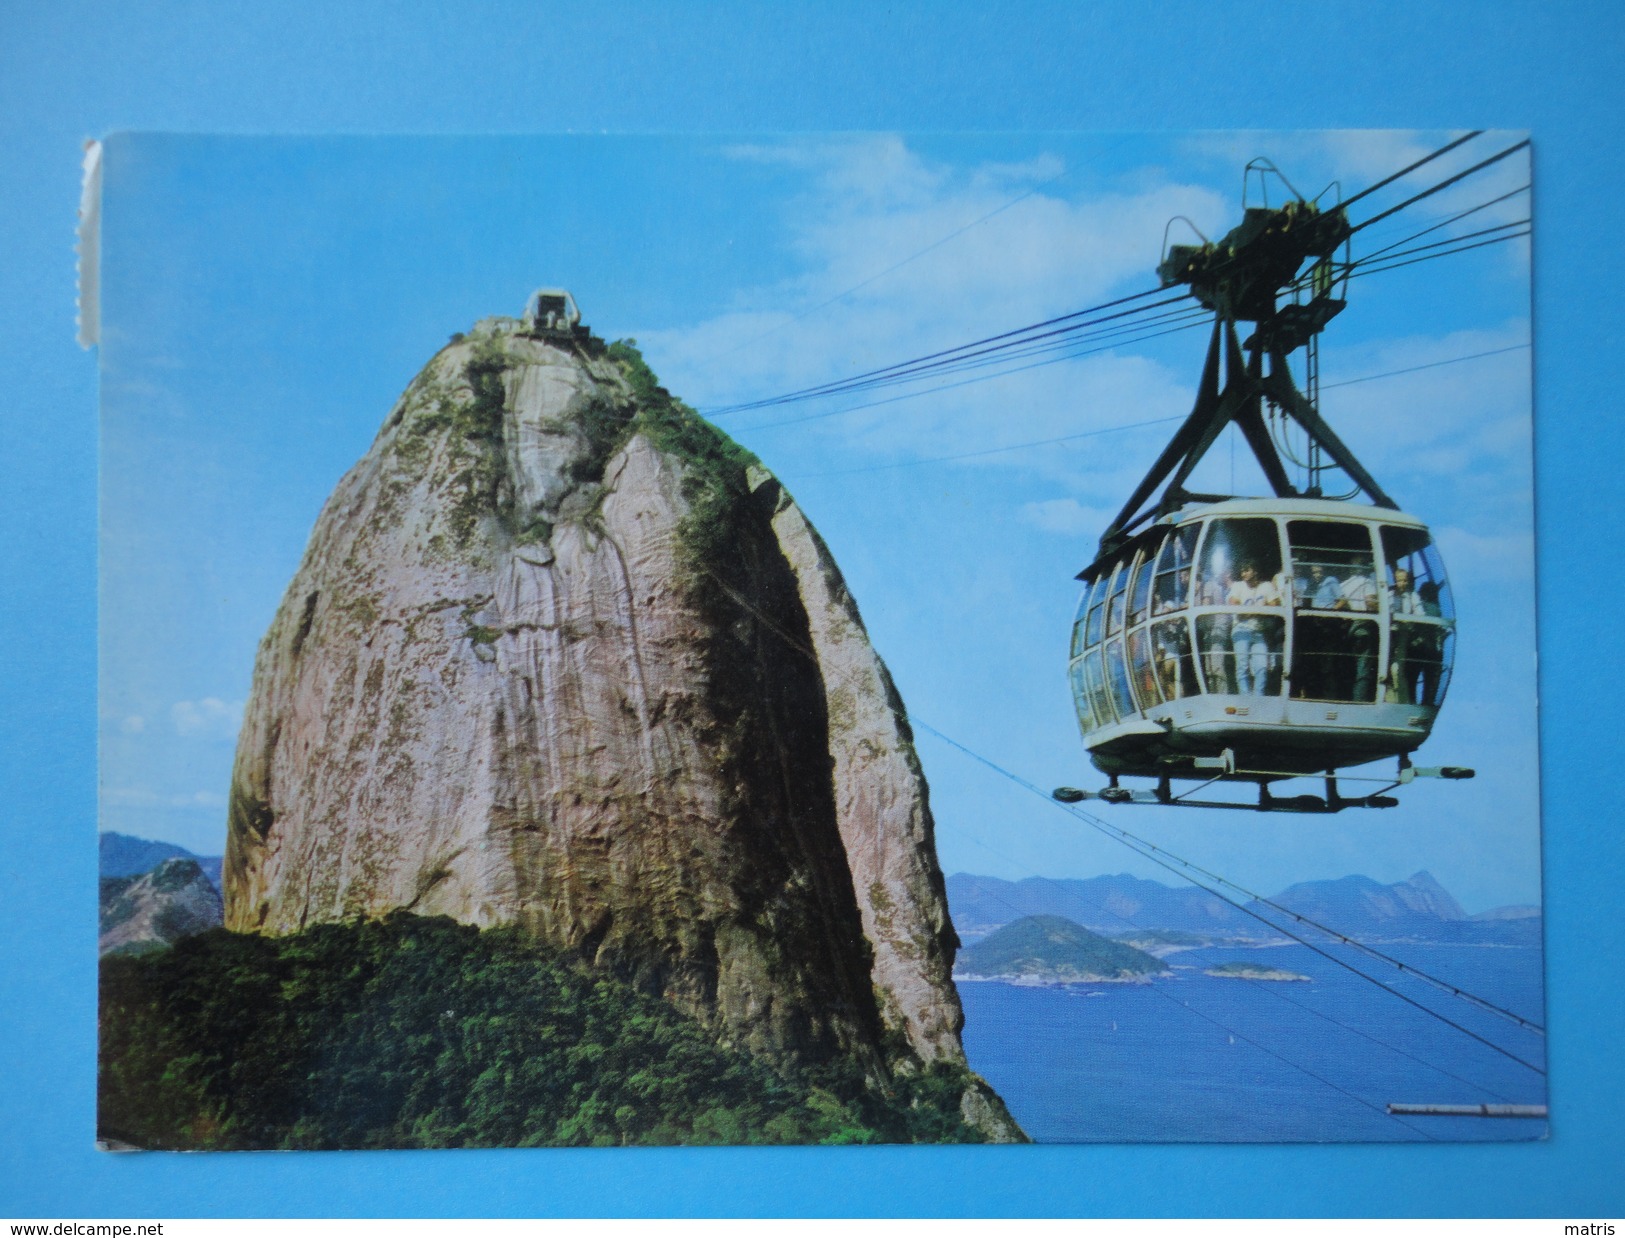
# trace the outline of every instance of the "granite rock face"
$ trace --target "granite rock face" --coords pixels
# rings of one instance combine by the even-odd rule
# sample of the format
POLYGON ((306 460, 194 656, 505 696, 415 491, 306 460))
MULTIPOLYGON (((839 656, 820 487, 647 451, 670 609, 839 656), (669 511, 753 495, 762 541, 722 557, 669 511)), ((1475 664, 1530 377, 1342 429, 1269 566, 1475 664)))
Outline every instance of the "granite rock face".
MULTIPOLYGON (((538 940, 662 995, 706 1023, 720 1039, 786 1063, 855 1058, 873 1078, 939 1061, 962 1065, 961 1011, 950 977, 954 946, 923 781, 902 706, 825 545, 780 485, 744 453, 657 387, 634 352, 528 334, 514 320, 494 319, 437 354, 392 410, 370 451, 337 485, 259 653, 234 770, 225 875, 227 927, 271 933, 402 908, 484 926, 519 923, 538 940)), ((974 1082, 965 1109, 992 1138, 1019 1137, 996 1097, 974 1082)))

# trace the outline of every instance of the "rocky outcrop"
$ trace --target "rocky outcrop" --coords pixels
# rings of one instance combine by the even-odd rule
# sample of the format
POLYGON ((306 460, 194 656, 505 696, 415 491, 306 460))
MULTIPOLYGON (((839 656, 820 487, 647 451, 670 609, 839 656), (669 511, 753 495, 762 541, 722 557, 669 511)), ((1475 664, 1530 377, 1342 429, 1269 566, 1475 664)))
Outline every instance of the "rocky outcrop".
POLYGON ((1335 880, 1304 882, 1289 887, 1271 900, 1274 904, 1339 931, 1356 936, 1432 935, 1439 940, 1438 933, 1467 918, 1459 903, 1424 870, 1401 882, 1384 885, 1362 875, 1351 875, 1335 880))
POLYGON ((754 465, 747 474, 755 493, 773 498, 772 529, 793 573, 807 621, 810 651, 823 680, 838 824, 866 936, 874 952, 873 981, 887 1023, 904 1031, 911 1046, 926 1059, 958 1051, 962 1017, 951 979, 951 962, 958 942, 950 922, 943 878, 937 864, 924 776, 916 756, 903 705, 886 667, 871 647, 856 606, 825 544, 802 512, 766 470, 754 465))
MULTIPOLYGON (((499 318, 434 357, 391 412, 370 451, 336 487, 260 651, 234 769, 225 878, 228 927, 273 933, 401 908, 484 926, 519 923, 542 942, 665 996, 730 1042, 787 1064, 853 1057, 875 1078, 939 1061, 962 1065, 960 1007, 949 977, 954 949, 923 780, 901 705, 825 546, 780 485, 736 447, 657 387, 634 350, 533 335, 499 318)), ((1016 1135, 997 1100, 973 1082, 966 1111, 993 1137, 1016 1135)))
POLYGON ((1459 903, 1442 887, 1432 875, 1424 870, 1414 874, 1405 881, 1389 886, 1394 896, 1406 910, 1415 915, 1447 921, 1459 921, 1468 918, 1459 903))
POLYGON ((105 877, 101 880, 99 928, 99 954, 136 953, 164 947, 223 923, 222 898, 195 859, 170 857, 150 871, 136 876, 105 877))

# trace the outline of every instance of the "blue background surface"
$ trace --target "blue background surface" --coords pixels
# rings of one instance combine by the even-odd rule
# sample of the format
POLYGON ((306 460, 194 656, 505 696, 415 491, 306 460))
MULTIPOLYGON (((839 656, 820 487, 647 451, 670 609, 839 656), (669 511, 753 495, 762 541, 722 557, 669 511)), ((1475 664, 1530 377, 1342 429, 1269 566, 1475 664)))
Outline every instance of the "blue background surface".
POLYGON ((1472 1215, 1619 1216, 1625 994, 1617 794, 1621 720, 1597 687, 1615 687, 1619 623, 1603 592, 1625 550, 1618 520, 1620 321, 1611 278, 1620 268, 1620 80, 1625 20, 1611 4, 1254 3, 1045 5, 638 5, 534 8, 488 4, 45 4, 36 0, 0 9, 0 524, 7 578, 0 594, 0 873, 0 1212, 20 1216, 685 1214, 1472 1215), (94 358, 73 345, 73 219, 81 140, 120 128, 209 132, 374 132, 1269 128, 1461 125, 1529 128, 1536 142, 1536 356, 1548 990, 1553 1138, 1541 1145, 555 1151, 111 1156, 93 1151, 96 381, 94 358))

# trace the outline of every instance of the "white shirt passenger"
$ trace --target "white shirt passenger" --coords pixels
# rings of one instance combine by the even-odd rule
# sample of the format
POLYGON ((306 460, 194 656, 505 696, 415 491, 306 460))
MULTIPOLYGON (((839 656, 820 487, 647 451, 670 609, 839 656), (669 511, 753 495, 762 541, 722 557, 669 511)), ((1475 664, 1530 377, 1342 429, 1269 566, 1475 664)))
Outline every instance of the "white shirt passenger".
POLYGON ((1275 583, 1269 580, 1258 580, 1251 584, 1239 579, 1231 585, 1226 600, 1229 605, 1242 606, 1281 605, 1281 594, 1275 583))
POLYGON ((1347 604, 1339 609, 1370 612, 1377 610, 1377 588, 1369 576, 1356 573, 1343 582, 1340 591, 1340 600, 1347 604))

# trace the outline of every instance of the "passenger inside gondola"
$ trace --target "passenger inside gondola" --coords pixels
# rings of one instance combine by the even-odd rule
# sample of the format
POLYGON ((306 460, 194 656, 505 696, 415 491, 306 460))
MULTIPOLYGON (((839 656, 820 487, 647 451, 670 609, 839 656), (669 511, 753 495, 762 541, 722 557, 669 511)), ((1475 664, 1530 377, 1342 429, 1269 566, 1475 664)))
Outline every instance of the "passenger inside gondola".
POLYGON ((1299 608, 1333 610, 1340 595, 1341 582, 1338 577, 1328 574, 1324 565, 1319 562, 1308 565, 1307 576, 1297 578, 1294 584, 1295 605, 1299 608))
POLYGON ((1401 566, 1394 569, 1394 581, 1390 588, 1390 611, 1393 621, 1386 695, 1390 702, 1435 705, 1443 658, 1443 646, 1448 630, 1441 625, 1417 620, 1436 619, 1441 615, 1438 583, 1429 580, 1414 589, 1411 571, 1401 566))
MULTIPOLYGON (((1278 696, 1288 689, 1296 701, 1438 706, 1447 687, 1453 651, 1453 609, 1440 564, 1425 530, 1344 519, 1273 519, 1239 515, 1180 526, 1147 538, 1096 568, 1083 593, 1073 631, 1071 672, 1080 721, 1089 733, 1178 700, 1202 695, 1278 696)), ((1238 702, 1226 712, 1248 713, 1238 702)))
MULTIPOLYGON (((1352 683, 1344 699, 1359 702, 1375 701, 1378 642, 1378 626, 1371 621, 1360 620, 1347 625, 1345 631, 1349 666, 1345 669, 1352 671, 1352 683)), ((1358 613, 1372 613, 1378 609, 1378 593, 1376 585, 1363 563, 1356 566, 1351 574, 1342 584, 1334 610, 1358 613)))
MULTIPOLYGON (((1445 660, 1445 647, 1449 634, 1448 629, 1442 626, 1434 626, 1428 640, 1413 647, 1411 653, 1415 677, 1413 681, 1413 703, 1438 706, 1445 660)), ((1442 617, 1439 583, 1429 581, 1421 584, 1417 591, 1422 605, 1424 615, 1434 618, 1442 617)))
MULTIPOLYGON (((1274 659, 1266 631, 1266 619, 1257 615, 1243 614, 1235 617, 1232 624, 1231 637, 1237 690, 1245 694, 1262 694, 1266 691, 1274 659)), ((1233 582, 1225 598, 1229 605, 1253 608, 1264 606, 1281 606, 1282 599, 1275 583, 1261 578, 1257 563, 1247 562, 1240 567, 1240 580, 1233 582)))
POLYGON ((1294 650, 1291 672, 1292 696, 1297 699, 1343 702, 1372 702, 1376 697, 1379 628, 1368 618, 1355 618, 1377 612, 1380 594, 1374 579, 1374 553, 1369 528, 1352 522, 1297 520, 1288 522, 1287 531, 1293 564, 1294 650))
MULTIPOLYGON (((1151 629, 1159 682, 1164 700, 1171 700, 1196 694, 1198 689, 1186 622, 1181 618, 1153 624, 1151 629)), ((1190 572, 1187 567, 1159 577, 1157 599, 1153 609, 1155 615, 1162 616, 1184 611, 1190 591, 1190 572)))
POLYGON ((1235 608, 1199 615, 1195 629, 1208 693, 1262 695, 1279 693, 1285 630, 1284 619, 1267 612, 1283 607, 1281 551, 1276 523, 1270 519, 1239 518, 1212 521, 1202 548, 1196 599, 1198 606, 1235 608))

